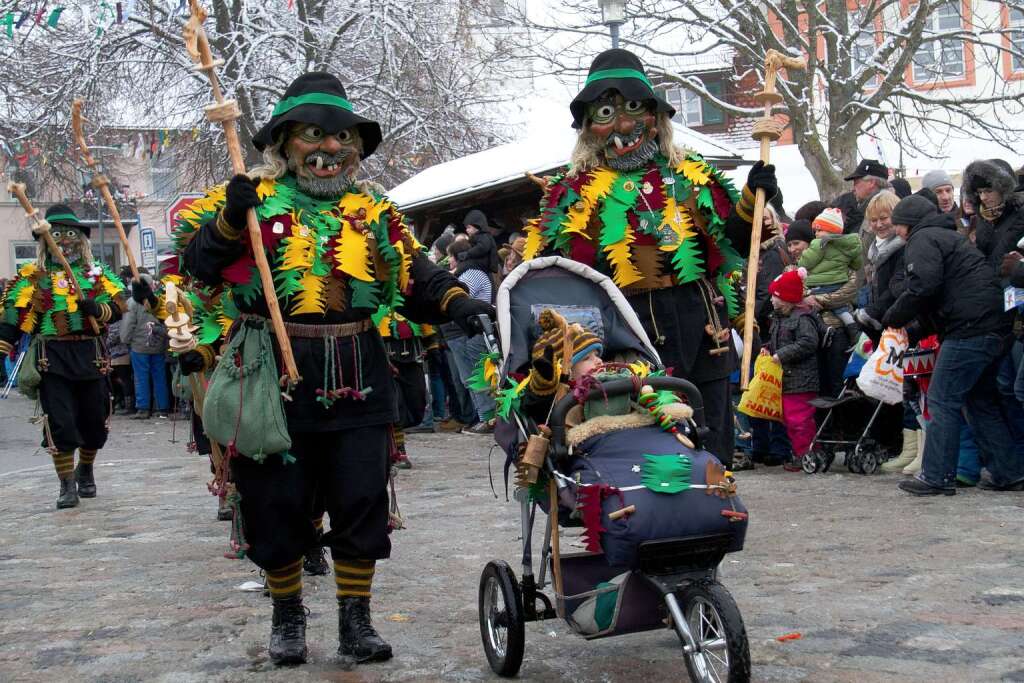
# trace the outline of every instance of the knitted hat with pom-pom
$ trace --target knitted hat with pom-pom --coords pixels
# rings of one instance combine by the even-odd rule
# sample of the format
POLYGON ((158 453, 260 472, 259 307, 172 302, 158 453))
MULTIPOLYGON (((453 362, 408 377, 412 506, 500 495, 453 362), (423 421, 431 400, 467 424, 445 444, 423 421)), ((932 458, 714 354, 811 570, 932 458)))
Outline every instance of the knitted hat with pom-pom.
POLYGON ((800 303, 804 297, 804 283, 807 273, 806 269, 801 267, 795 270, 787 271, 775 278, 768 288, 770 294, 778 297, 784 301, 795 304, 800 303))
POLYGON ((826 208, 812 221, 812 228, 816 231, 822 231, 834 234, 842 234, 844 231, 844 221, 843 216, 840 210, 836 208, 826 208))
POLYGON ((543 310, 538 320, 541 330, 540 334, 532 349, 532 358, 541 358, 544 354, 546 347, 553 346, 555 359, 561 358, 564 351, 564 347, 567 338, 571 348, 571 364, 575 364, 584 358, 592 351, 596 350, 600 356, 603 351, 603 343, 600 337, 578 323, 567 323, 563 317, 551 308, 543 310))

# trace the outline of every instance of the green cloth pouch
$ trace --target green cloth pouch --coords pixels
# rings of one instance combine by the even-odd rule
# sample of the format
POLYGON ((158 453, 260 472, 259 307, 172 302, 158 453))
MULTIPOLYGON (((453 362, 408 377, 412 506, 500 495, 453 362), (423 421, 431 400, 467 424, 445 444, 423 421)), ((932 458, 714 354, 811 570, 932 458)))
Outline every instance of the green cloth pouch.
POLYGON ((287 453, 291 445, 275 364, 269 329, 264 321, 248 319, 242 322, 212 374, 204 401, 202 418, 206 433, 209 438, 261 463, 268 455, 279 454, 288 462, 292 457, 287 453))

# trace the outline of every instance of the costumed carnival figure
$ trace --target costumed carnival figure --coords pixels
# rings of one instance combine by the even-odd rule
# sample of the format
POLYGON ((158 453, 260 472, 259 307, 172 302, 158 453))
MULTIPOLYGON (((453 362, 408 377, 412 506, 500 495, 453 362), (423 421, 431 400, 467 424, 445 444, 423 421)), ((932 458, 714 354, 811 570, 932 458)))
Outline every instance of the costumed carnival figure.
POLYGON ((0 356, 8 355, 23 333, 34 335, 19 377, 19 388, 40 402, 45 445, 50 452, 61 484, 56 508, 76 507, 80 499, 97 496, 93 467, 98 451, 106 444, 111 403, 108 378, 109 360, 105 346, 103 325, 121 318, 125 308, 123 286, 116 274, 105 265, 93 261, 90 242, 90 227, 80 221, 69 206, 57 204, 45 211, 53 239, 70 266, 75 282, 69 282, 64 268, 37 233, 38 255, 36 262, 23 265, 0 299, 0 356), (88 319, 94 319, 101 331, 97 334, 88 319))
MULTIPOLYGON (((232 493, 233 489, 226 461, 213 455, 214 446, 205 433, 200 412, 205 374, 214 367, 220 347, 238 314, 230 295, 219 288, 204 287, 180 274, 176 258, 164 263, 160 285, 161 294, 159 304, 160 316, 167 326, 171 353, 176 362, 172 376, 172 390, 178 399, 188 401, 192 407, 191 413, 189 450, 209 458, 213 480, 206 486, 218 499, 217 519, 221 521, 233 520, 232 493), (170 315, 163 297, 171 284, 176 295, 174 315, 170 315)), ((199 214, 190 214, 190 207, 186 207, 180 215, 192 217, 199 214)), ((133 284, 133 293, 140 287, 133 284)))
MULTIPOLYGON (((231 459, 231 472, 241 498, 240 508, 251 559, 266 571, 274 605, 269 655, 277 664, 302 662, 306 659, 305 614, 302 602, 302 555, 317 539, 311 515, 316 494, 321 493, 332 527, 322 540, 332 550, 339 607, 339 654, 361 662, 389 659, 393 651, 371 625, 370 600, 376 560, 389 557, 389 426, 396 421, 394 387, 382 341, 370 317, 383 303, 422 323, 453 320, 473 335, 478 315, 494 313, 488 304, 472 300, 453 276, 431 264, 390 201, 354 179, 361 160, 373 153, 382 138, 379 124, 355 114, 340 81, 327 73, 307 73, 290 84, 269 121, 252 140, 266 162, 249 177, 240 174, 192 205, 203 212, 191 224, 192 234, 182 233, 184 269, 207 285, 227 287, 239 311, 228 346, 211 379, 203 416, 208 435, 218 432, 211 420, 211 403, 220 372, 243 376, 260 357, 234 345, 258 343, 257 329, 266 332, 268 311, 246 232, 247 211, 256 210, 279 304, 301 378, 282 405, 276 385, 265 395, 247 395, 237 421, 258 402, 276 401, 285 416, 290 448, 279 454, 252 453, 231 459)), ((235 436, 219 440, 232 449, 235 436)))
POLYGON ((585 86, 569 106, 579 135, 567 173, 548 178, 538 217, 527 226, 526 260, 545 254, 560 254, 609 274, 623 291, 665 364, 675 375, 694 382, 703 394, 706 423, 710 431, 704 445, 726 465, 731 464, 733 449, 732 418, 728 379, 737 364, 728 321, 739 314, 737 279, 745 264, 740 255, 748 250, 755 191, 763 187, 770 199, 777 191, 774 167, 756 163, 740 196, 725 176, 699 155, 674 146, 671 119, 675 110, 654 91, 639 59, 629 51, 614 48, 598 55, 591 65, 585 86))

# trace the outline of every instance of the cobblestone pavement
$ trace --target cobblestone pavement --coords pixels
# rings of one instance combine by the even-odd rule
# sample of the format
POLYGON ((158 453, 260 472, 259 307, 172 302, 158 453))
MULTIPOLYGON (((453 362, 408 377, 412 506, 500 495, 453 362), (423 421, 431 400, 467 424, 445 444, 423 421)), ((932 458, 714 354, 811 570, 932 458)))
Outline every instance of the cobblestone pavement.
MULTIPOLYGON (((115 419, 112 437, 97 463, 98 497, 72 510, 54 511, 57 483, 46 454, 29 457, 35 428, 14 417, 31 414, 27 401, 11 398, 0 409, 0 681, 471 681, 493 679, 481 649, 477 617, 477 583, 485 562, 499 557, 518 567, 518 522, 516 506, 492 495, 488 481, 488 442, 484 438, 441 434, 409 437, 414 469, 400 474, 399 496, 409 528, 396 533, 393 559, 378 566, 374 604, 376 624, 396 649, 393 661, 346 671, 335 660, 337 626, 332 578, 306 577, 310 662, 303 667, 277 670, 266 660, 270 600, 237 587, 259 577, 248 562, 223 559, 229 525, 214 520, 215 500, 204 491, 208 472, 204 459, 185 453, 181 423, 176 424, 178 443, 170 443, 170 422, 115 419)), ((861 477, 840 471, 811 477, 775 470, 741 473, 740 490, 752 516, 745 550, 726 559, 722 577, 740 606, 750 636, 755 681, 1024 681, 1024 494, 971 491, 950 498, 915 500, 896 491, 894 477, 861 477), (800 632, 801 639, 779 642, 777 636, 800 632)), ((523 680, 591 681, 686 680, 677 639, 667 630, 586 643, 555 621, 528 625, 523 680)), ((499 495, 501 456, 491 459, 499 495)))

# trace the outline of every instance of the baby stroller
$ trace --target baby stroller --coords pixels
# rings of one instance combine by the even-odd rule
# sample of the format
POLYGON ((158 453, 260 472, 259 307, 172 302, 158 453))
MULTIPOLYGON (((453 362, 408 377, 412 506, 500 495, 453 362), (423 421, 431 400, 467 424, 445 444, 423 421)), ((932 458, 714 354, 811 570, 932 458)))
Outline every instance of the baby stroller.
POLYGON ((856 380, 871 352, 870 341, 863 333, 850 355, 844 374, 844 386, 836 398, 820 397, 809 402, 817 409, 827 411, 817 431, 811 447, 801 460, 801 467, 805 473, 828 472, 839 452, 843 454, 846 466, 851 473, 874 474, 881 464, 890 458, 893 445, 885 442, 881 434, 899 433, 899 426, 892 424, 895 413, 891 406, 867 396, 857 388, 856 380))
MULTIPOLYGON (((507 562, 496 560, 485 565, 479 582, 479 617, 482 642, 491 668, 501 676, 515 676, 524 657, 526 622, 563 618, 573 630, 589 639, 664 628, 669 623, 679 638, 688 671, 694 681, 747 681, 750 675, 749 647, 743 620, 733 598, 718 580, 717 568, 726 553, 743 549, 747 514, 735 496, 720 496, 712 480, 717 461, 699 446, 704 423, 702 398, 694 385, 680 378, 647 376, 642 383, 684 396, 693 414, 680 428, 694 444, 690 457, 694 464, 691 488, 672 498, 640 486, 596 488, 586 482, 602 477, 617 484, 628 483, 638 467, 614 458, 598 461, 595 448, 587 458, 578 455, 590 442, 574 443, 567 417, 580 401, 637 398, 638 382, 633 378, 603 381, 584 395, 570 393, 554 404, 547 422, 549 437, 546 441, 526 414, 514 410, 497 425, 495 438, 509 456, 505 473, 514 460, 533 462, 540 482, 516 489, 515 498, 520 504, 523 549, 520 580, 507 562), (597 552, 560 552, 560 526, 571 525, 576 500, 585 490, 611 493, 596 499, 602 539, 597 552), (649 512, 670 499, 684 532, 671 537, 648 538, 637 510, 649 512), (548 514, 538 574, 534 573, 532 535, 538 508, 548 514), (553 598, 543 591, 552 587, 553 598)), ((502 284, 497 297, 497 338, 490 322, 482 319, 489 349, 501 352, 500 378, 517 380, 530 368, 530 350, 539 331, 535 324, 541 311, 551 307, 567 318, 587 323, 605 342, 605 355, 630 355, 657 365, 660 361, 631 307, 611 280, 590 268, 562 257, 546 257, 520 264, 502 284)), ((594 438, 614 438, 636 451, 632 429, 594 438)), ((721 488, 736 486, 722 465, 721 488)), ((672 436, 647 422, 646 432, 672 436)), ((658 519, 674 516, 662 507, 658 519)))

